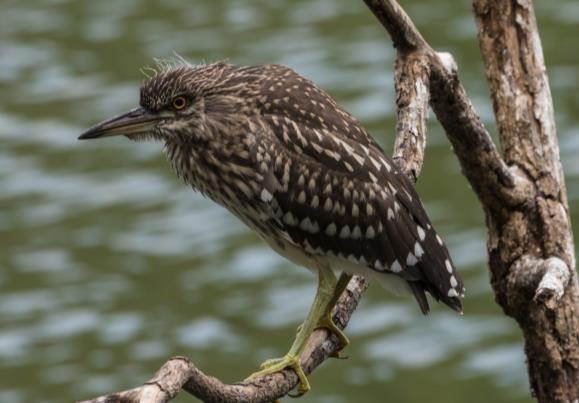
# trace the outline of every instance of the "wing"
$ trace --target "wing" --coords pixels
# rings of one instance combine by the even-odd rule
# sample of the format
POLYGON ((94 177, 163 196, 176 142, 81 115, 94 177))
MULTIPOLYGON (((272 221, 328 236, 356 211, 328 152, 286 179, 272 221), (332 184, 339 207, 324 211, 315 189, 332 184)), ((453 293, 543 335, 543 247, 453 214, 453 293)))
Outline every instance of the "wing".
POLYGON ((377 146, 357 144, 350 139, 336 136, 326 129, 316 129, 299 124, 286 117, 282 122, 266 115, 265 119, 272 132, 260 138, 261 147, 256 147, 256 159, 264 161, 265 154, 275 156, 269 164, 262 164, 266 194, 262 200, 268 207, 270 216, 281 233, 310 254, 321 256, 332 256, 382 272, 393 273, 407 280, 423 311, 428 311, 424 290, 456 309, 460 309, 458 295, 462 293, 462 283, 456 273, 446 247, 431 225, 411 183, 401 174, 377 146))

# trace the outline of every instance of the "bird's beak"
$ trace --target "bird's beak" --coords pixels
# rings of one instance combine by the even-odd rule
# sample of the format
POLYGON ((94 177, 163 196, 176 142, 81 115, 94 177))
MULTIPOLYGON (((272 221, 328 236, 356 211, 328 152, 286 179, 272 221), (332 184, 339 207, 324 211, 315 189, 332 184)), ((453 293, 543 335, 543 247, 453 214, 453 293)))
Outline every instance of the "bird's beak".
POLYGON ((106 120, 92 127, 79 136, 79 140, 100 138, 121 135, 131 136, 132 135, 140 135, 150 133, 154 130, 156 123, 164 117, 159 114, 154 114, 141 107, 137 107, 125 113, 106 120))

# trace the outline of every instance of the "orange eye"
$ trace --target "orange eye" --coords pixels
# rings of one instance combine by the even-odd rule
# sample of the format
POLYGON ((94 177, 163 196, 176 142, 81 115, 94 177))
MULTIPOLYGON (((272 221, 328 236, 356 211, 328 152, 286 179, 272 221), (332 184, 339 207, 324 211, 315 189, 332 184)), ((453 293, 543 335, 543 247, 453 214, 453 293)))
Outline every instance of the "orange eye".
POLYGON ((172 106, 175 110, 179 110, 184 108, 186 106, 187 102, 186 98, 182 96, 177 96, 179 97, 175 97, 172 102, 172 106))

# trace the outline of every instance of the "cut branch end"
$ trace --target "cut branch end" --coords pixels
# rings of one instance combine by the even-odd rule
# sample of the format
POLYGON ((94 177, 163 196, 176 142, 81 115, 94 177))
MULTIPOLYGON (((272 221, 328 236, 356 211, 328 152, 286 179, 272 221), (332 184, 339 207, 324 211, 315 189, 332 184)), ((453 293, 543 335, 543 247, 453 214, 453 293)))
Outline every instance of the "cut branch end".
POLYGON ((552 257, 544 261, 545 269, 543 276, 538 286, 533 299, 547 308, 552 310, 556 308, 558 302, 563 296, 571 275, 570 269, 564 261, 556 257, 552 257))

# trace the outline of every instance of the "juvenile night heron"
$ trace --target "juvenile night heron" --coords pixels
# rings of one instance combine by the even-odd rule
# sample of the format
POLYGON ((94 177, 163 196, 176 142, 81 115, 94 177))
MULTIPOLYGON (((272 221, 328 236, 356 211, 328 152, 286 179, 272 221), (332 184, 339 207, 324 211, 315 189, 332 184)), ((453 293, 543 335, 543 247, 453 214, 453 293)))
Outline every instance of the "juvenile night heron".
POLYGON ((183 64, 163 67, 141 87, 139 107, 96 125, 81 135, 80 140, 122 135, 132 140, 152 139, 164 142, 164 150, 174 170, 186 183, 229 210, 252 229, 279 254, 317 274, 319 279, 316 297, 306 320, 300 328, 288 353, 283 358, 266 361, 255 375, 274 373, 286 367, 292 367, 300 378, 300 394, 309 390, 309 384, 298 359, 311 333, 318 327, 325 327, 338 335, 344 347, 349 341, 331 320, 332 309, 352 274, 360 274, 394 290, 412 292, 424 314, 430 312, 425 291, 460 313, 463 285, 445 245, 430 223, 413 185, 355 118, 345 111, 325 92, 287 67, 272 65, 245 67, 222 63, 198 66, 183 64), (334 271, 343 273, 337 281, 334 271))

